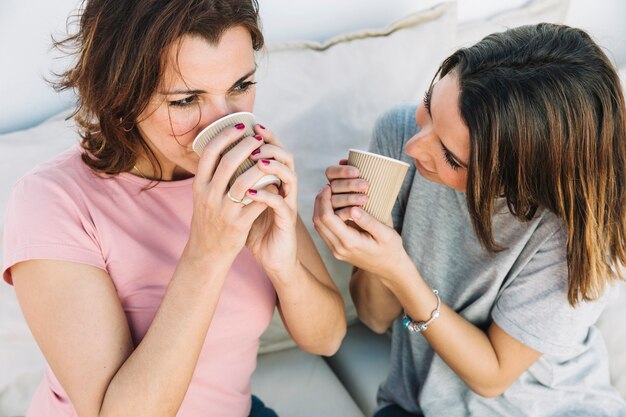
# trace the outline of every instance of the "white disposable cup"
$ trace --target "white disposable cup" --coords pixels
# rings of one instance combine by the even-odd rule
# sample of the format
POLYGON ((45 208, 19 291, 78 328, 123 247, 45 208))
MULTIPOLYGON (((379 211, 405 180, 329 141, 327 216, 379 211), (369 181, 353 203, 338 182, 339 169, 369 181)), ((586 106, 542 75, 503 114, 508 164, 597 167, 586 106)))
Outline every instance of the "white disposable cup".
POLYGON ((353 149, 349 149, 348 161, 348 165, 358 168, 360 178, 365 179, 369 185, 368 191, 364 193, 368 196, 368 202, 362 207, 366 212, 381 222, 386 223, 390 220, 393 207, 409 167, 409 164, 392 158, 360 150, 353 149))
MULTIPOLYGON (((245 128, 243 137, 251 136, 255 135, 254 128, 256 122, 253 114, 248 112, 237 112, 225 116, 215 121, 205 128, 197 135, 192 144, 193 150, 199 155, 201 155, 206 145, 225 128, 239 124, 244 124, 245 128)), ((268 174, 263 177, 255 184, 251 188, 257 190, 262 189, 269 185, 273 184, 280 186, 281 182, 279 178, 274 175, 268 174)), ((229 182, 229 187, 231 187, 236 178, 256 164, 257 163, 248 157, 238 168, 229 182)), ((244 196, 241 201, 245 205, 249 204, 252 200, 244 196)), ((240 141, 237 141, 224 150, 223 154, 234 148, 233 147, 240 141)), ((239 196, 232 196, 236 198, 239 196)))

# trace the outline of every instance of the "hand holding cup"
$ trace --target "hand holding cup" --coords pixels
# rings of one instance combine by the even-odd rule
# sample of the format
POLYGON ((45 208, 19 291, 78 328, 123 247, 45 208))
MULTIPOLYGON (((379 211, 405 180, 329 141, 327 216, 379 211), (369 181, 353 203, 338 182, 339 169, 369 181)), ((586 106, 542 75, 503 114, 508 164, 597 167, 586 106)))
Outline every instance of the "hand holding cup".
MULTIPOLYGON (((251 136, 255 135, 254 128, 256 122, 253 114, 248 112, 237 112, 225 116, 215 121, 201 131, 196 137, 192 145, 193 150, 199 155, 201 155, 206 145, 225 128, 239 124, 245 125, 244 136, 251 136)), ((271 184, 275 184, 276 186, 280 186, 281 182, 277 176, 273 175, 265 175, 250 189, 258 190, 262 189, 271 184)), ((229 188, 238 177, 256 164, 252 159, 248 158, 240 165, 229 182, 229 188)), ((224 150, 223 155, 232 149, 240 141, 237 141, 224 150)), ((245 196, 241 201, 245 206, 253 201, 245 196)))

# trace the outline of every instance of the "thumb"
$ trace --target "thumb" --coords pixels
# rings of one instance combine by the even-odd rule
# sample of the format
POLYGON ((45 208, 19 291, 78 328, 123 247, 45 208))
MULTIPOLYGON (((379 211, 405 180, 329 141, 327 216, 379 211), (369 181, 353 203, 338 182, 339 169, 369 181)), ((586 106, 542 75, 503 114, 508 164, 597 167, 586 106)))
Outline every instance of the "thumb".
POLYGON ((373 236, 376 237, 381 235, 387 227, 372 216, 364 211, 362 208, 356 206, 351 208, 350 215, 355 224, 368 233, 373 236))

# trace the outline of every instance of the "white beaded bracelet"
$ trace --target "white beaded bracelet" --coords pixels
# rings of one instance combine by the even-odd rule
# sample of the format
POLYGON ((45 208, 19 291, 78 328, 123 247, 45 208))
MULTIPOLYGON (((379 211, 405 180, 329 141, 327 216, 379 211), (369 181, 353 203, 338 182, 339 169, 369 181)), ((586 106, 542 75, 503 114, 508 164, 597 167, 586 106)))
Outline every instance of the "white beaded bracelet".
POLYGON ((415 332, 419 333, 425 331, 428 327, 435 319, 439 317, 440 311, 441 302, 440 298, 438 294, 438 290, 434 289, 433 288, 432 292, 436 295, 437 301, 437 305, 431 314, 431 317, 426 321, 415 322, 412 318, 405 313, 404 314, 402 322, 403 326, 410 332, 415 332))

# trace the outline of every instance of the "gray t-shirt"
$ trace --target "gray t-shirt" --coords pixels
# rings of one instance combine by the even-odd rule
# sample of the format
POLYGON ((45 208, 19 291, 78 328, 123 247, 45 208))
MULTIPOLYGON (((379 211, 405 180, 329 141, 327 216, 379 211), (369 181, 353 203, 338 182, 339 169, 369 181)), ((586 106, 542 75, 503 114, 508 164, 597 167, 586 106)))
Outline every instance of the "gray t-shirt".
POLYGON ((497 201, 493 222, 494 240, 508 249, 495 254, 487 252, 480 244, 473 230, 466 204, 465 194, 424 179, 415 169, 413 160, 403 152, 406 141, 418 132, 415 120, 416 105, 395 107, 378 120, 370 151, 405 161, 411 165, 393 212, 394 225, 402 235, 404 247, 429 285, 438 290, 442 301, 479 328, 486 330, 493 320, 508 334, 543 355, 505 393, 495 398, 484 398, 471 391, 434 351, 420 334, 409 333, 397 318, 392 327, 391 369, 378 394, 379 407, 394 403, 414 414, 437 417, 476 416, 480 417, 501 416, 555 417, 570 416, 626 416, 626 403, 609 383, 608 361, 604 341, 594 325, 604 307, 606 297, 596 302, 581 303, 574 309, 567 301, 566 234, 560 220, 551 212, 540 209, 530 222, 520 222, 510 214, 503 199, 497 201))

